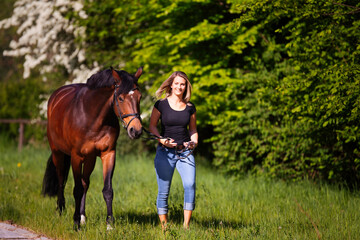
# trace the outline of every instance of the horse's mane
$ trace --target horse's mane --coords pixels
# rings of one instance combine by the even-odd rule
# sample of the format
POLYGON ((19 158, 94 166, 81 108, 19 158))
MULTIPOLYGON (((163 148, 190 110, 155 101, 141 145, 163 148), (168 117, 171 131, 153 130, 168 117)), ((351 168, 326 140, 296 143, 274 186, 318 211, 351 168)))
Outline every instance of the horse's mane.
MULTIPOLYGON (((92 75, 91 77, 87 79, 87 81, 86 85, 91 89, 95 89, 114 86, 113 85, 115 84, 115 80, 113 76, 112 77, 112 73, 111 69, 108 69, 101 71, 92 75)), ((130 91, 133 87, 134 82, 137 86, 137 79, 132 75, 123 70, 118 71, 116 70, 117 73, 121 79, 121 84, 119 89, 119 93, 126 93, 130 91)))

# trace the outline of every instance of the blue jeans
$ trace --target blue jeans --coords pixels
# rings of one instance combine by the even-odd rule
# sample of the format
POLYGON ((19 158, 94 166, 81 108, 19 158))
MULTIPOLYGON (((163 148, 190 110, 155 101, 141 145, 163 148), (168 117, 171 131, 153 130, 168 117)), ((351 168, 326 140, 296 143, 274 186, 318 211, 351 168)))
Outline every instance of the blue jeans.
POLYGON ((157 210, 159 215, 167 214, 168 210, 168 198, 172 179, 175 168, 176 168, 180 175, 183 183, 184 191, 184 210, 195 210, 195 186, 196 188, 195 180, 196 176, 195 161, 194 157, 191 153, 188 157, 189 149, 181 153, 177 152, 172 148, 168 148, 161 146, 157 147, 156 155, 154 161, 155 168, 157 176, 158 189, 157 202, 157 210))

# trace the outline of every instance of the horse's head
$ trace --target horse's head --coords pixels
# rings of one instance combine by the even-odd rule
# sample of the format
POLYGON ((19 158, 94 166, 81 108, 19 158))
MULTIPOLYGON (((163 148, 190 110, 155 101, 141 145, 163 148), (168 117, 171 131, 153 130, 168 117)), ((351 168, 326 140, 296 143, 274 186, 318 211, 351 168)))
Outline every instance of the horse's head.
POLYGON ((112 69, 112 75, 115 79, 114 94, 113 104, 115 113, 122 122, 124 127, 127 131, 128 135, 131 139, 139 138, 142 133, 142 125, 140 115, 140 105, 141 93, 138 87, 137 82, 142 73, 142 67, 140 67, 134 75, 132 75, 124 71, 119 72, 112 69))

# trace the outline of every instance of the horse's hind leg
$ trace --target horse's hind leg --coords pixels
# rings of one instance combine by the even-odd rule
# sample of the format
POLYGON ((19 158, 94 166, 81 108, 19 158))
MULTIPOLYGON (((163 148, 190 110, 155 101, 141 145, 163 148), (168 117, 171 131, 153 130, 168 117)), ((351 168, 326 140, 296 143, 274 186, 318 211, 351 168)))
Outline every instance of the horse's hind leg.
POLYGON ((56 170, 58 181, 58 190, 57 197, 58 195, 57 204, 57 208, 59 211, 61 216, 62 211, 65 209, 65 203, 64 190, 69 170, 70 166, 70 156, 67 155, 59 151, 54 151, 52 152, 53 162, 56 168, 56 170))

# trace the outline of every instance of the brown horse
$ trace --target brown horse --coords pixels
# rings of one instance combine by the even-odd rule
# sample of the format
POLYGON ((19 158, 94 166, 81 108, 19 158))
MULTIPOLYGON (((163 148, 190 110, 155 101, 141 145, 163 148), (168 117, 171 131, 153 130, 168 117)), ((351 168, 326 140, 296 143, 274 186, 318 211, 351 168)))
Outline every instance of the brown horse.
POLYGON ((58 196, 57 207, 61 214, 65 206, 64 190, 70 166, 71 164, 75 185, 73 191, 73 195, 75 199, 74 227, 78 229, 80 225, 85 223, 85 201, 90 182, 90 175, 94 168, 97 155, 101 158, 103 167, 103 178, 104 182, 103 195, 107 208, 107 223, 109 229, 114 221, 112 207, 113 196, 112 179, 115 165, 116 145, 120 129, 118 117, 120 119, 130 139, 139 138, 142 133, 142 128, 139 105, 141 96, 137 81, 142 73, 142 68, 138 69, 134 76, 124 71, 117 71, 111 68, 92 75, 85 84, 73 84, 61 87, 52 94, 48 102, 47 118, 48 116, 47 135, 52 153, 48 161, 43 183, 42 194, 50 196, 58 196))

